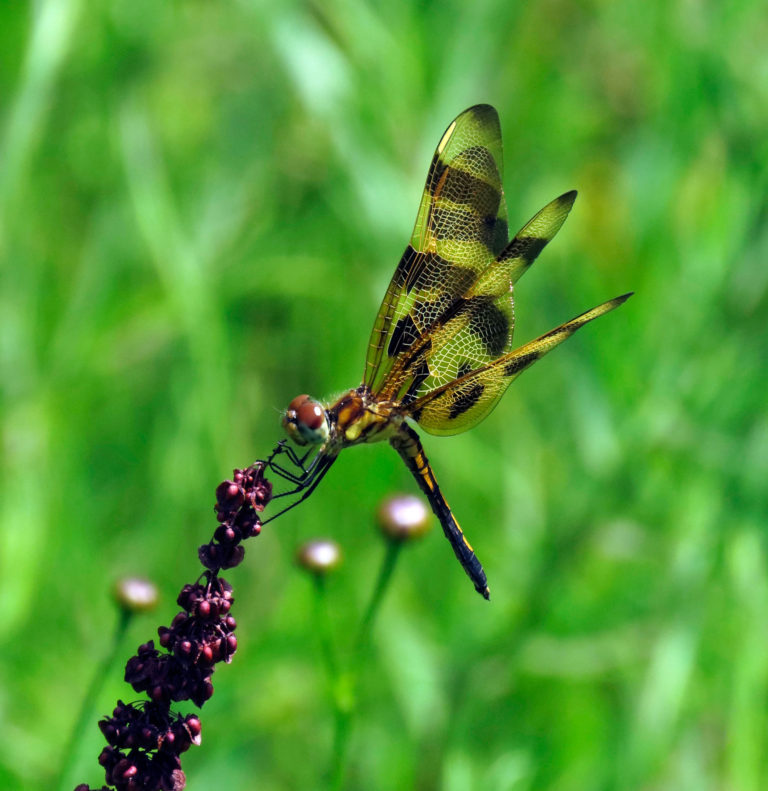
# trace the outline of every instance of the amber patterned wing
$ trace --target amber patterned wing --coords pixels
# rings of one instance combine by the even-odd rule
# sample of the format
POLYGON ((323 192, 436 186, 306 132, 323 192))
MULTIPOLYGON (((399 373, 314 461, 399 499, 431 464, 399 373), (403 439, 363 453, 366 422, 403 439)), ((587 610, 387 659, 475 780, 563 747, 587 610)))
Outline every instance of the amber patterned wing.
POLYGON ((517 349, 418 398, 411 404, 410 413, 423 429, 433 434, 448 435, 461 432, 475 425, 489 414, 512 381, 545 354, 568 338, 587 323, 615 309, 630 297, 629 293, 608 301, 576 317, 517 349))
MULTIPOLYGON (((402 405, 407 406, 427 394, 507 354, 512 349, 513 319, 512 287, 562 226, 576 197, 576 192, 569 192, 552 201, 524 226, 502 252, 481 274, 472 286, 430 329, 422 342, 425 350, 407 383, 407 388, 400 399, 402 405)), ((397 363, 392 372, 397 371, 397 363)))
POLYGON ((424 380, 424 345, 432 329, 441 324, 457 303, 501 252, 507 243, 508 233, 501 180, 502 158, 500 125, 495 109, 488 105, 477 105, 460 114, 450 125, 440 140, 432 160, 411 240, 393 275, 375 322, 369 343, 364 382, 377 396, 390 399, 401 397, 415 379, 424 380))
POLYGON ((371 336, 364 382, 380 400, 396 401, 405 407, 430 392, 507 353, 511 349, 514 317, 512 284, 524 272, 560 228, 572 206, 576 192, 567 193, 543 208, 509 243, 502 183, 502 154, 499 122, 496 111, 488 105, 478 105, 462 113, 447 129, 434 154, 411 241, 397 267, 382 304, 371 336))

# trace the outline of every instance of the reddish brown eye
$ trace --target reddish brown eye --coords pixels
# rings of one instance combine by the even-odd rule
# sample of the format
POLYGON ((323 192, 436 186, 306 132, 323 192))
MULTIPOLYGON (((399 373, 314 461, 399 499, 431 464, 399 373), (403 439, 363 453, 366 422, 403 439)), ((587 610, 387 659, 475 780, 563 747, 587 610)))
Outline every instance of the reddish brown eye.
POLYGON ((309 394, 301 394, 296 397, 292 400, 288 406, 288 410, 298 411, 302 404, 307 401, 311 400, 309 394))
POLYGON ((297 421, 304 425, 308 428, 314 430, 320 428, 324 421, 324 415, 322 407, 318 403, 311 400, 307 400, 299 405, 297 409, 297 421))

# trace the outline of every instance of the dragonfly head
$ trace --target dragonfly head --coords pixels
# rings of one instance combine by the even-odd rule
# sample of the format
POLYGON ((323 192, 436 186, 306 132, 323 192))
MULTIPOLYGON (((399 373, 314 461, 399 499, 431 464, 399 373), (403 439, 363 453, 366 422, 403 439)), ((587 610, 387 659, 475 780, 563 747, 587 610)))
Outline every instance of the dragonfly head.
POLYGON ((292 400, 282 418, 282 424, 289 438, 298 445, 320 445, 328 439, 330 431, 326 411, 320 403, 303 393, 292 400))

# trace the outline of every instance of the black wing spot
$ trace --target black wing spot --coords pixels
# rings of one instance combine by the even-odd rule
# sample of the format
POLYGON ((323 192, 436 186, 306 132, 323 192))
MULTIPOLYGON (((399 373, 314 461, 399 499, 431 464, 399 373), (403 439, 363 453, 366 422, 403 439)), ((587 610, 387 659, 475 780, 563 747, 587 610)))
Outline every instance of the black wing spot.
POLYGON ((508 223, 503 217, 496 217, 493 229, 493 242, 492 249, 495 255, 499 255, 504 249, 508 243, 509 239, 508 234, 509 234, 508 223))
POLYGON ((439 154, 435 152, 428 171, 427 182, 429 192, 434 195, 435 190, 447 166, 441 159, 439 154))
MULTIPOLYGON (((470 208, 480 215, 497 213, 501 198, 501 193, 497 188, 484 180, 473 175, 460 167, 449 166, 442 171, 447 170, 440 197, 444 197, 454 203, 464 205, 470 208)), ((496 167, 487 149, 476 147, 472 149, 467 149, 455 160, 456 164, 466 164, 470 167, 477 167, 472 161, 473 152, 482 152, 482 159, 486 160, 480 166, 489 169, 496 167)))
POLYGON ((430 253, 423 254, 424 263, 418 267, 417 277, 413 280, 409 279, 408 288, 409 292, 413 287, 417 287, 421 290, 427 291, 432 290, 440 293, 444 291, 446 284, 450 286, 451 294, 459 295, 465 293, 472 285, 478 275, 470 268, 460 266, 445 259, 436 253, 430 253))
POLYGON ((416 370, 420 364, 430 352, 432 348, 432 340, 428 339, 425 343, 415 349, 403 364, 404 371, 416 370))
POLYGON ((473 407, 480 399, 485 389, 484 385, 478 383, 468 388, 460 391, 452 396, 452 403, 449 409, 449 418, 453 420, 473 407))
POLYGON ((418 270, 423 265, 423 261, 417 260, 421 254, 415 250, 413 246, 409 244, 398 263, 396 270, 394 279, 398 287, 406 286, 407 293, 409 293, 418 274, 418 270))
POLYGON ((412 373, 413 379, 411 384, 401 400, 402 406, 407 406, 415 400, 417 392, 423 383, 430 375, 430 371, 426 360, 422 359, 412 373))
POLYGON ((533 352, 523 355, 507 364, 502 372, 506 376, 512 376, 520 372, 535 362, 541 355, 537 352, 533 352))
POLYGON ((493 251, 496 238, 495 226, 497 219, 494 215, 479 215, 475 212, 459 209, 435 206, 432 210, 432 228, 436 239, 443 241, 480 241, 489 251, 493 251))
POLYGON ((468 361, 463 361, 458 367, 457 378, 462 378, 473 370, 472 362, 468 361))
POLYGON ((397 322, 391 336, 387 352, 389 357, 393 357, 407 349, 412 345, 421 337, 416 326, 414 321, 410 315, 406 315, 397 322))
POLYGON ((511 326, 509 316, 494 303, 494 297, 478 296, 466 301, 463 312, 469 313, 469 330, 478 337, 489 357, 494 358, 500 357, 507 348, 511 326))
POLYGON ((504 250, 502 254, 503 259, 523 259, 528 265, 532 264, 550 240, 532 236, 530 237, 515 237, 504 250))

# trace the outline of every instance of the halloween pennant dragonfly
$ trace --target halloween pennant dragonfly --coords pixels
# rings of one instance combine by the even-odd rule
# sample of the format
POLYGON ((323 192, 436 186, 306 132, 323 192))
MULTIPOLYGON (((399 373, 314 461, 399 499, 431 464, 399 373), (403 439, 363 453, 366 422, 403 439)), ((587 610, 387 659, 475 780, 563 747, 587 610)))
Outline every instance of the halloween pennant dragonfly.
POLYGON ((328 405, 303 394, 293 399, 282 417, 287 436, 298 446, 311 446, 302 458, 283 441, 269 460, 270 466, 296 485, 289 494, 302 493, 291 508, 311 494, 344 447, 387 440, 401 456, 434 510, 457 557, 479 593, 489 599, 486 574, 444 498, 418 436, 406 419, 410 419, 430 434, 452 435, 473 427, 491 412, 510 383, 540 358, 587 323, 620 306, 631 294, 615 297, 513 350, 513 286, 561 227, 575 201, 576 191, 566 192, 543 208, 509 241, 502 181, 502 145, 498 113, 490 105, 476 105, 461 113, 447 128, 434 153, 410 242, 396 268, 376 318, 370 338, 362 384, 328 405), (273 457, 286 452, 297 472, 276 465, 273 457))

